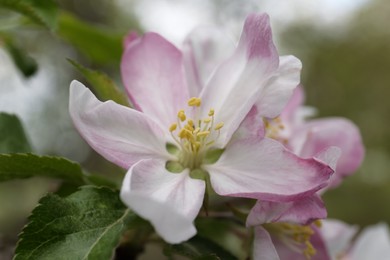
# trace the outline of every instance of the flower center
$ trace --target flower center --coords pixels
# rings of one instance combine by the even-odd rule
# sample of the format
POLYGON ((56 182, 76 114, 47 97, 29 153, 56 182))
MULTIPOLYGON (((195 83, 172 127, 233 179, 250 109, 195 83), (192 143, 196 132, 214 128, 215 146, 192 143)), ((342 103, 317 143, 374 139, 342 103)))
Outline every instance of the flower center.
MULTIPOLYGON (((310 241, 311 237, 314 233, 314 230, 308 225, 302 225, 287 223, 270 223, 268 224, 264 224, 264 227, 271 233, 275 235, 287 246, 292 250, 296 252, 301 253, 307 258, 305 259, 310 259, 316 254, 316 250, 310 241)), ((320 228, 321 224, 319 219, 313 223, 320 228)))
POLYGON ((172 124, 169 128, 172 136, 179 148, 180 152, 178 155, 178 161, 184 168, 195 169, 199 168, 207 152, 219 137, 221 129, 224 125, 223 121, 215 124, 214 119, 214 109, 210 109, 206 118, 200 119, 198 117, 199 109, 201 105, 201 98, 193 97, 188 100, 188 106, 194 108, 194 119, 188 118, 183 109, 179 110, 177 117, 177 122, 172 124))

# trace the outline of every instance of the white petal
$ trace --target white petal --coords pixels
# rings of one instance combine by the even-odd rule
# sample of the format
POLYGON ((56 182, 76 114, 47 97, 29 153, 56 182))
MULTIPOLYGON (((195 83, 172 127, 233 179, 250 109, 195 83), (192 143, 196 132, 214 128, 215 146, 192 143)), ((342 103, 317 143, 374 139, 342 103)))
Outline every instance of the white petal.
POLYGON ((313 194, 325 185, 333 171, 330 167, 314 159, 302 159, 291 153, 287 150, 278 142, 274 140, 266 138, 262 139, 248 139, 237 141, 229 144, 217 162, 213 164, 203 166, 210 174, 211 183, 216 193, 225 196, 245 197, 261 199, 269 201, 289 201, 313 194))
POLYGON ((211 108, 215 109, 215 123, 224 122, 224 127, 218 140, 216 145, 220 147, 224 147, 250 110, 254 104, 263 88, 265 83, 271 77, 278 66, 279 58, 275 47, 272 41, 272 35, 269 23, 269 19, 267 15, 257 15, 253 14, 248 16, 245 22, 240 41, 233 55, 220 66, 202 91, 201 95, 203 116, 205 116, 211 108))
POLYGON ((188 84, 191 96, 198 96, 205 84, 219 64, 227 58, 234 50, 234 44, 231 38, 230 38, 223 32, 217 28, 211 27, 198 27, 188 35, 185 41, 183 51, 184 65, 185 65, 188 84))
POLYGON ((280 260, 280 259, 277 252, 275 247, 269 234, 263 227, 259 226, 255 228, 255 234, 253 250, 253 254, 254 260, 280 260))
POLYGON ((133 166, 127 173, 122 185, 121 194, 122 201, 138 214, 151 222, 159 235, 165 240, 170 243, 180 243, 190 238, 196 234, 196 230, 193 224, 193 221, 197 215, 202 204, 205 190, 205 182, 200 180, 190 178, 188 168, 180 173, 172 173, 167 171, 165 167, 165 160, 142 160, 133 166))
POLYGON ((368 227, 364 229, 357 239, 349 255, 353 260, 365 260, 369 259, 382 260, 386 260, 390 259, 390 239, 389 228, 385 223, 381 223, 374 226, 368 227))
POLYGON ((336 259, 339 255, 347 250, 350 244, 352 239, 358 230, 357 226, 351 226, 341 221, 333 219, 327 219, 322 221, 322 226, 319 230, 324 240, 329 253, 332 259, 336 259))
POLYGON ((142 159, 153 158, 171 158, 165 148, 167 138, 165 132, 160 129, 159 125, 145 115, 137 111, 110 101, 104 102, 99 101, 84 85, 77 81, 72 81, 70 88, 69 110, 75 126, 79 132, 92 148, 108 160, 122 167, 127 169, 132 165, 142 159))
POLYGON ((262 116, 271 118, 275 117, 280 114, 292 95, 294 90, 300 82, 300 75, 302 64, 299 59, 293 56, 282 56, 280 58, 279 67, 267 84, 265 84, 264 88, 256 104, 262 116))

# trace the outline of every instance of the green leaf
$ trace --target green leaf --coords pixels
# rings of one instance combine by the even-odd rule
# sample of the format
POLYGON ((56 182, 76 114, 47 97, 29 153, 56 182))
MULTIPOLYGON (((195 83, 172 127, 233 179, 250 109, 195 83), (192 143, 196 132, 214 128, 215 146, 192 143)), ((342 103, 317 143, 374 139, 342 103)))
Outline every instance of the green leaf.
POLYGON ((32 214, 29 218, 29 222, 22 231, 15 253, 14 260, 33 260, 70 259, 74 260, 81 259, 111 259, 114 250, 118 244, 122 234, 130 224, 138 218, 125 207, 121 202, 117 193, 107 188, 99 188, 86 186, 66 198, 62 198, 56 195, 50 194, 40 200, 40 204, 33 210, 32 214))
POLYGON ((200 236, 196 236, 191 239, 181 244, 175 245, 167 245, 164 249, 164 254, 168 256, 175 254, 187 257, 191 259, 215 259, 234 260, 238 258, 233 255, 211 240, 200 236))
POLYGON ((27 152, 31 152, 31 148, 27 138, 24 131, 23 127, 20 121, 16 115, 12 115, 4 113, 0 113, 0 153, 6 153, 27 152))
POLYGON ((123 36, 122 34, 112 33, 111 31, 96 27, 81 20, 70 14, 64 12, 59 16, 58 35, 73 45, 83 54, 89 58, 94 62, 101 64, 108 64, 106 63, 118 64, 122 54, 122 40, 123 36))
POLYGON ((23 15, 29 18, 34 22, 40 25, 42 25, 52 30, 55 30, 57 26, 57 18, 58 10, 56 2, 53 0, 0 0, 0 7, 4 7, 10 9, 23 15))
POLYGON ((241 236, 237 236, 238 233, 245 234, 247 231, 245 224, 237 222, 236 218, 203 218, 201 217, 196 219, 196 227, 198 232, 197 236, 207 239, 213 242, 218 245, 224 250, 235 256, 238 256, 239 259, 243 259, 247 256, 245 251, 243 251, 243 243, 245 243, 245 239, 241 236))
POLYGON ((26 51, 18 46, 12 41, 8 38, 4 38, 5 46, 7 51, 8 51, 16 66, 22 73, 25 77, 29 77, 35 74, 38 68, 38 64, 37 63, 34 59, 30 57, 26 51))
POLYGON ((48 156, 40 156, 32 154, 0 154, 0 181, 5 181, 13 179, 27 178, 37 176, 62 179, 73 183, 80 184, 84 184, 83 173, 79 164, 70 161, 64 158, 48 156))
POLYGON ((105 74, 101 72, 92 70, 85 67, 75 61, 68 59, 69 62, 85 77, 92 87, 97 96, 103 101, 112 100, 119 104, 126 105, 124 106, 129 106, 126 95, 118 88, 112 79, 105 74))

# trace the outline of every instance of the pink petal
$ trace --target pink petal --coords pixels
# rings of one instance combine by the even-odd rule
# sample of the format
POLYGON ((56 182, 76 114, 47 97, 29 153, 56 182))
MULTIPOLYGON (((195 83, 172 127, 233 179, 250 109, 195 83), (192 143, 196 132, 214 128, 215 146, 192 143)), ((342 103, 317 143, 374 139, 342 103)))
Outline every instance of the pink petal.
POLYGON ((299 154, 301 156, 306 158, 314 156, 318 153, 330 146, 338 146, 341 150, 341 155, 337 163, 335 174, 331 181, 330 186, 335 186, 339 184, 344 177, 353 173, 361 164, 364 157, 364 148, 359 130, 351 121, 343 118, 329 118, 327 119, 313 120, 307 123, 301 128, 296 131, 306 135, 306 140, 299 154))
POLYGON ((300 82, 300 75, 302 64, 299 59, 293 56, 281 56, 280 59, 279 67, 270 80, 265 86, 256 104, 259 110, 264 117, 274 118, 280 114, 292 95, 294 90, 300 82))
MULTIPOLYGON (((293 124, 297 121, 296 118, 300 111, 299 111, 303 106, 305 99, 305 94, 304 90, 302 86, 297 86, 294 90, 292 95, 280 115, 281 118, 284 123, 293 124)), ((303 120, 298 120, 300 124, 301 122, 302 124, 303 120)), ((304 118, 300 118, 298 119, 302 119, 304 118)))
POLYGON ((70 88, 70 92, 69 111, 75 126, 83 137, 92 148, 108 160, 122 167, 127 169, 132 165, 142 159, 149 158, 170 158, 171 156, 166 151, 165 147, 167 138, 164 133, 156 123, 143 114, 137 111, 117 104, 111 101, 101 102, 93 95, 91 91, 78 81, 72 81, 70 88))
POLYGON ((280 260, 278 253, 269 234, 263 227, 259 226, 257 226, 254 230, 255 232, 253 250, 253 259, 258 260, 280 260))
POLYGON ((166 161, 149 159, 141 161, 133 166, 127 173, 122 185, 121 196, 122 201, 139 215, 144 218, 150 221, 160 236, 169 243, 180 243, 190 238, 196 234, 196 230, 193 224, 193 221, 197 215, 202 205, 205 188, 205 182, 200 180, 190 178, 188 168, 180 173, 171 173, 166 170, 165 165, 166 161))
POLYGON ((230 143, 218 161, 214 164, 203 166, 210 173, 211 183, 216 193, 224 196, 243 197, 253 198, 270 201, 282 202, 291 201, 306 196, 311 195, 324 186, 333 172, 331 168, 324 164, 314 159, 302 159, 291 153, 278 142, 271 139, 266 138, 262 139, 245 139, 230 143))
POLYGON ((184 69, 182 55, 178 49, 159 35, 154 33, 148 33, 132 42, 126 49, 122 58, 121 71, 124 84, 133 104, 136 108, 160 122, 162 126, 167 128, 176 121, 177 112, 181 109, 185 108, 189 95, 184 76, 184 69))
POLYGON ((295 201, 287 202, 278 202, 258 201, 249 214, 247 220, 247 226, 251 226, 258 225, 265 223, 278 222, 284 222, 295 223, 299 224, 306 225, 312 222, 313 220, 318 219, 326 218, 327 214, 326 209, 322 200, 318 195, 314 194, 313 196, 309 196, 295 201))
MULTIPOLYGON (((341 150, 340 148, 335 146, 330 146, 332 147, 325 148, 325 150, 321 151, 314 156, 316 159, 326 164, 334 170, 335 170, 337 165, 338 159, 339 159, 341 154, 341 150)), ((335 175, 331 176, 334 177, 334 176, 335 175)))
POLYGON ((234 132, 238 127, 252 107, 259 96, 266 83, 278 66, 279 58, 272 40, 271 30, 268 16, 264 14, 260 15, 252 14, 246 19, 240 41, 233 55, 218 68, 206 86, 202 91, 201 96, 203 104, 203 114, 205 115, 211 107, 215 109, 215 121, 226 123, 216 146, 224 147, 234 132))
POLYGON ((231 142, 234 142, 243 139, 251 138, 260 139, 264 137, 265 133, 263 118, 260 114, 256 106, 253 106, 240 125, 238 129, 237 129, 232 137, 231 142))
POLYGON ((133 31, 131 32, 127 35, 125 37, 123 41, 123 44, 124 50, 132 43, 136 41, 136 40, 140 38, 137 32, 133 31))
POLYGON ((185 41, 183 50, 184 60, 184 64, 186 69, 186 73, 191 96, 198 96, 205 84, 219 64, 227 58, 234 50, 234 43, 229 37, 217 28, 209 27, 198 27, 189 34, 185 41))

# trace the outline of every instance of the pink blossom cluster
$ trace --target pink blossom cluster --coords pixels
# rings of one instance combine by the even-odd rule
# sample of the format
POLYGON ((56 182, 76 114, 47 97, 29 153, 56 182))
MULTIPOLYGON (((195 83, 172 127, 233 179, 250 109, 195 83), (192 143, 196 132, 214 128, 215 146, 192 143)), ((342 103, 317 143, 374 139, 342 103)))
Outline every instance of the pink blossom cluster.
MULTIPOLYGON (((344 118, 308 119, 313 110, 303 106, 304 94, 300 82, 301 62, 295 56, 279 56, 272 39, 269 17, 265 14, 251 14, 246 18, 240 39, 237 44, 217 29, 200 27, 188 36, 181 50, 156 33, 147 33, 142 36, 131 33, 125 40, 121 68, 123 83, 133 108, 125 107, 112 101, 100 102, 90 90, 77 81, 72 82, 70 90, 70 114, 77 129, 90 146, 108 160, 126 169, 127 173, 123 181, 120 195, 123 202, 137 214, 150 222, 161 237, 169 243, 180 243, 193 237, 197 233, 194 222, 210 190, 221 196, 236 198, 255 199, 256 203, 248 214, 246 226, 254 229, 253 255, 255 259, 334 259, 327 243, 326 224, 317 220, 326 218, 326 210, 320 194, 325 189, 337 186, 345 176, 352 174, 360 165, 364 156, 364 149, 358 128, 350 121, 344 118)), ((347 256, 348 250, 340 249, 343 254, 347 256)))

